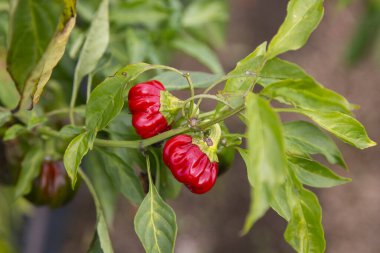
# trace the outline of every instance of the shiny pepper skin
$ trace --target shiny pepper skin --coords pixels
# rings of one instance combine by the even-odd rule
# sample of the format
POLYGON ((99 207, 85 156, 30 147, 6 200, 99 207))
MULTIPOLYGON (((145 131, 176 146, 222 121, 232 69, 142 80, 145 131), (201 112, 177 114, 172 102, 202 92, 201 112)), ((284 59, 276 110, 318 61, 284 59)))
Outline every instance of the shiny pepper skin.
POLYGON ((163 158, 164 162, 169 168, 176 179, 181 182, 194 193, 201 194, 208 192, 213 186, 215 184, 218 172, 218 162, 211 162, 209 158, 197 145, 192 142, 193 140, 191 136, 187 135, 177 135, 166 142, 163 152, 163 158))
POLYGON ((128 100, 130 112, 132 113, 132 124, 139 135, 143 138, 148 138, 156 135, 170 129, 170 124, 161 112, 161 92, 166 90, 164 86, 159 81, 153 80, 144 83, 140 83, 131 88, 128 95, 128 100))
POLYGON ((52 208, 56 208, 61 206, 67 203, 74 195, 76 191, 71 188, 71 182, 65 169, 64 165, 62 161, 58 161, 44 160, 42 164, 40 173, 33 183, 31 192, 25 197, 34 204, 38 206, 43 205, 47 205, 52 208))

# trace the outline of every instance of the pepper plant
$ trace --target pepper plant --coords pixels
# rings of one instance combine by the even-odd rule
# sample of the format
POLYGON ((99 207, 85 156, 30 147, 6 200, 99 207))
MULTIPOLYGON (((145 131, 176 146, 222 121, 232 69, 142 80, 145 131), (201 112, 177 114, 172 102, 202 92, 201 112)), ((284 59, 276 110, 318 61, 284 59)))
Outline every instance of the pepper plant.
POLYGON ((116 197, 119 192, 138 209, 134 220, 135 230, 146 252, 174 252, 177 227, 175 212, 165 201, 179 196, 182 184, 195 194, 207 194, 230 164, 236 151, 245 161, 252 196, 250 208, 240 233, 247 234, 256 221, 271 208, 288 222, 284 235, 286 241, 298 252, 325 252, 325 244, 321 209, 316 195, 305 186, 320 188, 336 186, 349 182, 349 178, 340 176, 316 159, 314 155, 322 155, 327 163, 348 168, 331 135, 359 149, 374 146, 361 123, 354 118, 353 111, 358 108, 336 92, 326 88, 296 64, 277 58, 281 54, 302 47, 321 21, 324 9, 322 0, 289 0, 286 19, 270 42, 264 42, 226 74, 216 65, 207 41, 225 19, 218 14, 223 6, 220 1, 125 1, 90 1, 78 4, 79 18, 74 0, 56 1, 31 0, 27 3, 20 1, 10 1, 7 58, 7 69, 13 80, 13 85, 2 85, 0 120, 3 140, 17 149, 21 162, 14 191, 15 198, 27 196, 43 177, 41 170, 62 159, 73 190, 81 181, 88 187, 96 205, 97 223, 93 241, 88 252, 113 252, 108 230, 113 218, 116 197), (109 41, 109 31, 129 35, 122 38, 127 44, 154 27, 160 27, 162 19, 166 21, 170 30, 156 32, 155 36, 166 36, 179 49, 183 49, 208 66, 213 73, 189 72, 160 64, 160 59, 139 55, 150 51, 128 46, 127 59, 114 41, 109 41), (145 4, 164 16, 156 16, 157 20, 142 18, 142 26, 133 27, 133 9, 145 4), (230 131, 223 121, 232 117, 242 121, 247 129, 243 132, 230 131), (283 122, 279 118, 282 113, 300 114, 305 120, 283 122), (90 17, 83 5, 98 3, 95 16, 90 17), (73 56, 80 49, 78 61, 68 59, 64 52, 67 44, 73 56), (176 97, 173 90, 189 90, 189 96, 183 100, 176 97), (201 105, 204 100, 216 101, 215 108, 206 110, 201 105), (87 35, 81 39, 77 30, 89 22, 87 35), (71 97, 63 97, 70 79, 71 97), (111 9, 120 15, 110 19, 111 9), (75 69, 66 63, 75 62, 75 69), (120 66, 124 59, 130 64, 120 66), (147 59, 150 63, 134 62, 147 59), (204 25, 203 30, 194 27, 204 25), (185 12, 178 11, 185 6, 185 12))

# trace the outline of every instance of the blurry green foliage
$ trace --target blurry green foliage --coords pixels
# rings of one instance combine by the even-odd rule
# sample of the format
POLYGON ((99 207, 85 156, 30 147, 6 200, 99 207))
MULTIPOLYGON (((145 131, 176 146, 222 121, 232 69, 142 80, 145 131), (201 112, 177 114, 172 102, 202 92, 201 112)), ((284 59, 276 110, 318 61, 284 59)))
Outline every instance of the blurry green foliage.
MULTIPOLYGON (((364 3, 364 8, 357 26, 356 30, 352 39, 349 44, 345 57, 348 64, 353 65, 360 61, 365 57, 371 54, 376 54, 376 58, 380 61, 379 50, 380 52, 380 0, 365 0, 364 3)), ((340 1, 343 2, 347 2, 347 4, 355 1, 340 1)))

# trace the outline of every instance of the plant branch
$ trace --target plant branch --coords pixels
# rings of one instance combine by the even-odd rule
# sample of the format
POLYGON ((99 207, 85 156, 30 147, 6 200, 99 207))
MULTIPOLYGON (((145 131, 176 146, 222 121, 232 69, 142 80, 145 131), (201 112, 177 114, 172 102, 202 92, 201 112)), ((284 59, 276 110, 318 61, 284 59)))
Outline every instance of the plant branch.
MULTIPOLYGON (((183 126, 175 129, 170 130, 150 138, 141 140, 130 141, 114 140, 96 139, 93 143, 97 146, 109 147, 114 148, 127 148, 142 149, 169 138, 176 135, 189 132, 194 130, 187 126, 183 126)), ((224 113, 219 117, 205 122, 200 123, 197 127, 202 130, 206 130, 211 126, 217 123, 221 122, 230 117, 234 115, 238 114, 245 109, 245 105, 240 106, 224 113)), ((47 127, 41 127, 37 129, 41 134, 45 134, 51 136, 62 139, 65 138, 61 135, 60 135, 58 131, 51 129, 47 127)))

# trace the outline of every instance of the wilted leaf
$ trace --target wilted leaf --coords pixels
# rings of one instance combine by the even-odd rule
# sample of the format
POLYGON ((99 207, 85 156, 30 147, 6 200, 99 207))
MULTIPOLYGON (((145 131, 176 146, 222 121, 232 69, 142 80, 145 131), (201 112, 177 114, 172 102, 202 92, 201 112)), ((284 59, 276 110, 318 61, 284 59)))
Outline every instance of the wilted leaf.
POLYGON ((8 51, 7 60, 8 70, 16 84, 21 95, 20 108, 28 108, 37 103, 45 85, 49 79, 53 69, 61 58, 64 52, 69 35, 75 23, 76 10, 75 7, 75 1, 71 0, 65 1, 47 1, 31 0, 26 3, 22 2, 16 2, 10 18, 10 47, 8 51))

